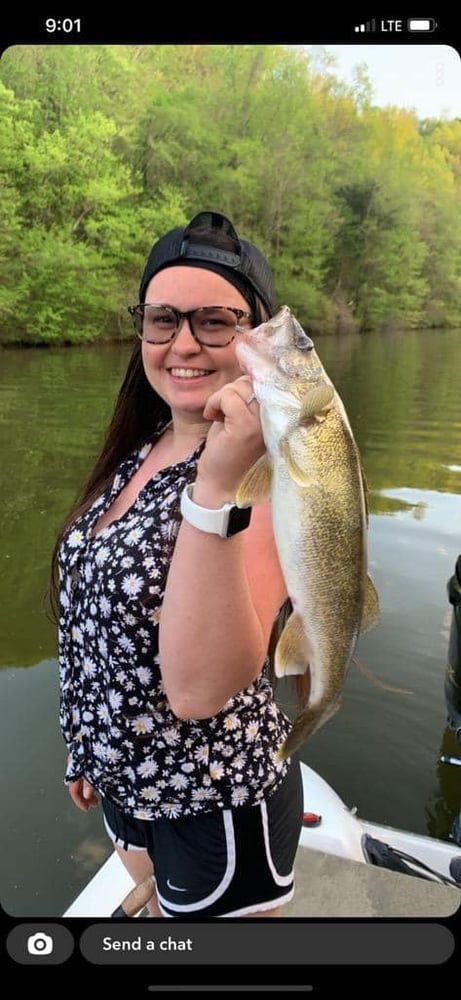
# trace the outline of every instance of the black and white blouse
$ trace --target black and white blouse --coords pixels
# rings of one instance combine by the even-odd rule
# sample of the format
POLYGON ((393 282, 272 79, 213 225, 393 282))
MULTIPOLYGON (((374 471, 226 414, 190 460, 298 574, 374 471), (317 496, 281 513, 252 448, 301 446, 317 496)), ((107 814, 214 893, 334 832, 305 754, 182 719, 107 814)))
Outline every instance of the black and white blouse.
POLYGON ((290 727, 289 719, 276 704, 267 675, 267 662, 254 683, 231 698, 217 715, 207 719, 181 721, 171 712, 162 683, 158 646, 158 630, 166 579, 181 519, 178 500, 185 485, 194 479, 202 444, 184 461, 159 471, 148 481, 126 513, 93 536, 95 525, 140 466, 153 444, 149 443, 121 463, 110 487, 73 526, 63 541, 59 555, 60 583, 59 655, 61 690, 60 721, 69 754, 66 783, 83 776, 102 794, 114 801, 126 814, 142 819, 185 816, 216 809, 257 803, 277 787, 287 772, 288 762, 278 763, 275 756, 290 727))

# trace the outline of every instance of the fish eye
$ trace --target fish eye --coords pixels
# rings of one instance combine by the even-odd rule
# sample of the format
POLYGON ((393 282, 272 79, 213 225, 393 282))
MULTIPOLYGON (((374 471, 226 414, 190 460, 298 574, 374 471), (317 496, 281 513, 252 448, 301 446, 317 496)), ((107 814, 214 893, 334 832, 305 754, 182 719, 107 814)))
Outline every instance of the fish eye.
POLYGON ((294 338, 295 344, 298 350, 308 351, 312 350, 314 346, 314 342, 297 321, 295 319, 294 323, 295 329, 294 334, 294 338))

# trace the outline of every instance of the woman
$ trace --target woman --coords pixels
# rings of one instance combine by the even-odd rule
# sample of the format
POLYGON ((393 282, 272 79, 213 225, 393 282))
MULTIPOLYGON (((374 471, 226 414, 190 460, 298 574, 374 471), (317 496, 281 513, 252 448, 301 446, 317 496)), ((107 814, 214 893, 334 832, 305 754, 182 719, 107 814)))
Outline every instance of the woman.
POLYGON ((299 762, 277 762, 276 753, 291 725, 276 705, 268 676, 267 652, 273 624, 287 596, 273 538, 269 504, 240 512, 232 503, 241 479, 265 450, 258 410, 249 377, 241 373, 234 350, 239 327, 251 328, 276 310, 269 264, 254 245, 238 238, 232 223, 219 213, 202 212, 185 228, 173 229, 154 244, 141 279, 138 305, 130 308, 138 336, 102 451, 80 500, 63 527, 54 554, 54 580, 59 573, 59 642, 61 685, 61 724, 69 754, 65 780, 75 806, 85 810, 101 802, 107 830, 135 882, 154 869, 156 892, 148 908, 152 915, 183 919, 221 916, 276 917, 293 894, 293 863, 301 828, 302 790, 299 762))

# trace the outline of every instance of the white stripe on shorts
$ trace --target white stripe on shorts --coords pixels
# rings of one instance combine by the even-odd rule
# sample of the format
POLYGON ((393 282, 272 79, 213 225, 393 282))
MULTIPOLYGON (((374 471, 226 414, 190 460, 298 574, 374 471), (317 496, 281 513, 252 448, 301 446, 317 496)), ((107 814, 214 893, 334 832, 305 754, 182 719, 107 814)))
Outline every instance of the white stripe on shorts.
POLYGON ((107 834, 114 844, 126 850, 131 851, 145 851, 146 848, 135 845, 128 843, 114 833, 112 829, 109 825, 105 815, 103 817, 105 827, 107 834))

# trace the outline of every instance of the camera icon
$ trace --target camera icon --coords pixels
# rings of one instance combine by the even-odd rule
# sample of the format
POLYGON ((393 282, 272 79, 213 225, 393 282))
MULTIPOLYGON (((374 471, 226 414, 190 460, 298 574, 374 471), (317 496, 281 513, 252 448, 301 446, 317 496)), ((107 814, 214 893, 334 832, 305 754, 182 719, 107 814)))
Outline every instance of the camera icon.
POLYGON ((42 932, 38 932, 28 937, 27 942, 27 949, 29 954, 37 956, 48 955, 52 953, 53 949, 53 938, 50 936, 42 932))

